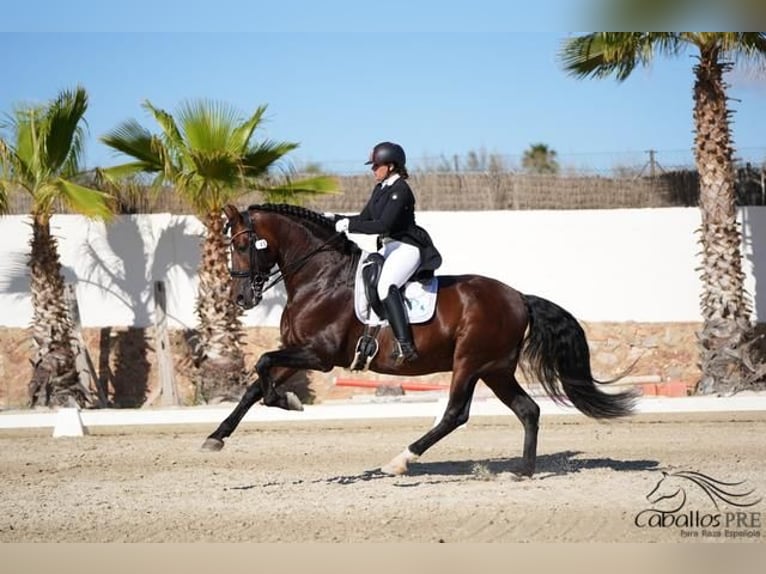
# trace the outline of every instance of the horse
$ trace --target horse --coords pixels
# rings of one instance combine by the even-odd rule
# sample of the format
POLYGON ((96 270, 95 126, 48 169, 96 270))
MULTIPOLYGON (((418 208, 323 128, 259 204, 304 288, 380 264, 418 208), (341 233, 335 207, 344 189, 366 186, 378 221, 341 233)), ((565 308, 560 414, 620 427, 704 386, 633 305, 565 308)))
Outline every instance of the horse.
MULTIPOLYGON (((520 419, 524 431, 521 475, 532 476, 535 470, 540 409, 514 376, 520 360, 555 402, 573 406, 586 415, 600 420, 630 415, 634 408, 635 391, 605 392, 596 385, 610 383, 596 380, 591 373, 589 348, 583 328, 567 310, 541 297, 524 294, 495 279, 475 274, 438 275, 437 303, 433 317, 425 323, 413 325, 413 339, 419 355, 417 361, 400 364, 391 356, 395 338, 388 327, 378 333, 379 351, 368 365, 374 372, 409 376, 452 371, 446 408, 440 422, 378 470, 387 475, 399 475, 432 446, 467 421, 475 386, 480 379, 520 419)), ((336 232, 332 221, 320 213, 294 205, 265 204, 251 206, 241 212, 233 205, 224 206, 230 251, 231 298, 241 309, 250 309, 260 302, 264 290, 283 280, 287 298, 280 322, 281 348, 262 354, 255 364, 257 379, 249 385, 233 411, 204 442, 202 449, 219 451, 252 405, 262 399, 265 405, 290 409, 295 407, 289 396, 278 392, 278 386, 300 370, 329 371, 337 366, 349 368, 364 326, 354 313, 354 280, 362 249, 343 234, 336 232)))

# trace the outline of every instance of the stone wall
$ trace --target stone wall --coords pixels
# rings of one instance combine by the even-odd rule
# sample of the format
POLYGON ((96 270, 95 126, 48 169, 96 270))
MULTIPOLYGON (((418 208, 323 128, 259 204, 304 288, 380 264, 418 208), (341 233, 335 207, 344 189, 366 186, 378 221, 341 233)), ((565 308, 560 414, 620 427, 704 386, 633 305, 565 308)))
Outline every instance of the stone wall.
MULTIPOLYGON (((699 326, 695 323, 628 323, 583 323, 591 347, 593 374, 600 379, 608 379, 621 374, 632 365, 628 374, 631 380, 653 377, 665 382, 681 381, 691 390, 699 377, 695 333, 699 326)), ((158 383, 152 329, 113 328, 108 330, 98 329, 85 329, 83 334, 97 374, 108 382, 109 398, 114 407, 131 408, 143 406, 156 402, 158 383)), ((26 329, 0 329, 0 407, 4 409, 22 407, 26 404, 27 386, 31 372, 30 359, 32 355, 31 339, 26 329)), ((340 367, 329 373, 312 372, 289 383, 306 403, 349 398, 354 395, 375 393, 374 389, 335 386, 335 378, 369 379, 395 382, 405 379, 371 373, 352 373, 340 367)), ((176 380, 183 403, 189 405, 195 402, 194 388, 191 382, 191 366, 185 356, 186 345, 182 331, 171 331, 171 346, 175 361, 176 380)), ((278 348, 278 328, 251 328, 246 330, 244 342, 248 366, 252 366, 262 352, 278 348)), ((449 383, 449 372, 419 377, 406 377, 407 380, 449 383)), ((476 393, 489 392, 480 386, 476 393)), ((528 385, 534 393, 536 387, 528 385)))

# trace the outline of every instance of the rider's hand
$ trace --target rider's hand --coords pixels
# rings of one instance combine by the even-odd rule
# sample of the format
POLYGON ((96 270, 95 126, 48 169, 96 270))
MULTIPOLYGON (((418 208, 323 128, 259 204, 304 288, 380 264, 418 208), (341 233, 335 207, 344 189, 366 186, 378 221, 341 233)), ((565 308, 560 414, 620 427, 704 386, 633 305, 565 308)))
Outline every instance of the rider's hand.
POLYGON ((350 221, 348 218, 342 218, 344 219, 340 219, 335 223, 335 227, 336 231, 340 233, 349 231, 348 230, 350 221))

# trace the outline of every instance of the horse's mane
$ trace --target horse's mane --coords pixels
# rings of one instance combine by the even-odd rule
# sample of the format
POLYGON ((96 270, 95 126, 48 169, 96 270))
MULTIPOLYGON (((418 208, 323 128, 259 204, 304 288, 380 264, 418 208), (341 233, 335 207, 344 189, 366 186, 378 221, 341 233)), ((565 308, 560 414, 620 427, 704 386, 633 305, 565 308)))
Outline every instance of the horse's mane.
POLYGON ((688 480, 694 483, 705 491, 718 509, 718 500, 721 500, 732 506, 741 507, 745 507, 752 506, 761 501, 761 497, 754 501, 741 501, 755 492, 755 488, 744 492, 733 492, 727 487, 733 487, 742 485, 746 481, 734 482, 725 482, 717 480, 711 477, 695 471, 679 471, 671 474, 670 476, 677 476, 688 480))
MULTIPOLYGON (((249 210, 275 213, 286 216, 307 228, 315 235, 322 240, 326 241, 336 234, 334 221, 315 211, 299 206, 287 204, 271 204, 270 203, 249 205, 249 210)), ((356 243, 350 240, 343 234, 337 241, 333 241, 332 245, 336 247, 345 254, 353 254, 361 250, 356 243)))

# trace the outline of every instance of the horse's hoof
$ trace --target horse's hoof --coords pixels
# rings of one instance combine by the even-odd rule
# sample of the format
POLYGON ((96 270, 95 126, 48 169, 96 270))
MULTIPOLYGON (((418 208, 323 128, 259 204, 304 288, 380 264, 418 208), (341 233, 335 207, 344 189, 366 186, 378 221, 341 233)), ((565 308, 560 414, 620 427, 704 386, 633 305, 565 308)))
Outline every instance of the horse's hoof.
POLYGON ((517 481, 529 480, 531 479, 535 471, 534 467, 524 467, 519 470, 515 472, 516 478, 517 481))
POLYGON ((207 438, 201 447, 201 450, 206 451, 216 452, 222 450, 224 446, 224 441, 219 439, 213 438, 207 438))
POLYGON ((395 457, 387 464, 381 467, 380 471, 385 474, 392 476, 398 476, 407 473, 408 469, 409 463, 417 459, 419 455, 416 455, 407 449, 404 450, 404 451, 395 457))
POLYGON ((380 472, 386 475, 391 476, 400 476, 406 474, 407 470, 407 465, 395 464, 393 462, 380 467, 380 472))
POLYGON ((304 409, 303 404, 295 393, 289 391, 285 393, 285 397, 287 406, 287 410, 296 411, 303 411, 304 409))

